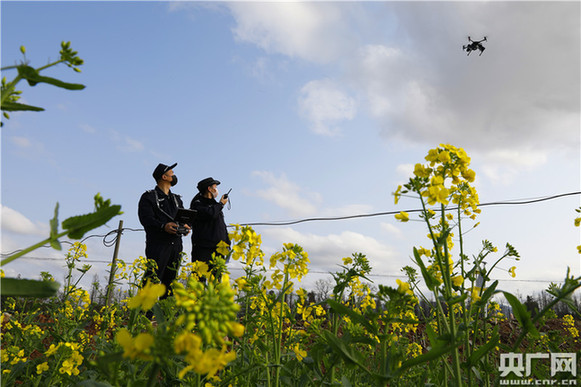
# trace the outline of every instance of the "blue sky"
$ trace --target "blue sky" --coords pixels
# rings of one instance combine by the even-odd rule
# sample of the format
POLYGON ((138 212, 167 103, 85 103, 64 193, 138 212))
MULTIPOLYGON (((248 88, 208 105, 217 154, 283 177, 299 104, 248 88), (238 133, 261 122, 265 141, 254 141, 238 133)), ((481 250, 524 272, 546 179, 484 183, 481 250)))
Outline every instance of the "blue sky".
MULTIPOLYGON (((536 198, 580 190, 580 6, 578 2, 358 2, 255 3, 251 2, 1 2, 2 67, 20 62, 19 46, 25 45, 29 62, 38 67, 57 57, 61 41, 68 41, 85 61, 78 74, 64 66, 47 70, 47 75, 87 85, 86 90, 70 92, 43 85, 32 88, 20 83, 24 102, 44 107, 45 113, 14 113, 2 129, 2 254, 23 248, 48 235, 48 224, 56 202, 60 202, 60 219, 91 211, 95 192, 122 206, 124 226, 138 230, 137 202, 142 192, 154 186, 151 174, 157 163, 179 163, 174 171, 180 180, 174 190, 189 204, 198 181, 210 175, 222 181, 221 193, 232 187, 232 208, 224 213, 230 223, 279 221, 319 216, 337 216, 417 208, 418 200, 404 197, 396 207, 391 194, 430 149, 444 142, 464 148, 471 157, 481 202, 536 198), (467 56, 461 49, 470 34, 475 40, 488 35, 485 54, 467 56)), ((502 269, 494 273, 504 289, 526 293, 562 279, 568 266, 579 275, 579 230, 572 225, 579 199, 578 195, 533 205, 486 207, 479 219, 481 225, 466 235, 468 251, 475 254, 484 238, 501 248, 509 241, 521 254, 523 260, 499 265, 504 269, 517 265, 515 281, 502 269)), ((337 268, 341 258, 361 251, 371 260, 375 283, 394 284, 402 266, 410 264, 412 246, 429 245, 422 222, 398 223, 388 216, 356 220, 314 222, 282 227, 258 226, 266 253, 277 251, 285 241, 299 243, 309 252, 313 273, 304 280, 307 287, 337 268)), ((64 254, 44 247, 3 268, 7 273, 35 279, 40 271, 52 271, 57 279, 62 279, 62 262, 35 258, 62 258, 64 254)), ((144 233, 127 231, 122 237, 120 257, 128 262, 144 254, 144 233)), ((114 249, 103 247, 99 238, 88 239, 89 259, 110 261, 114 249)), ((106 264, 96 262, 87 279, 96 274, 105 281, 106 264)), ((118 219, 92 233, 101 235, 117 227, 118 219)), ((186 253, 192 248, 188 237, 184 244, 186 253)), ((1 74, 11 80, 14 74, 7 70, 1 74)))

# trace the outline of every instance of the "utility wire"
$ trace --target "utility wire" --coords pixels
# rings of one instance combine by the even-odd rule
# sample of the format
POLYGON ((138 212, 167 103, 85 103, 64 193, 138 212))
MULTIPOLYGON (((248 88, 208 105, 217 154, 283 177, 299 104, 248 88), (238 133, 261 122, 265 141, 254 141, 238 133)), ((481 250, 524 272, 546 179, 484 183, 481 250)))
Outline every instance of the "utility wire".
MULTIPOLYGON (((499 279, 491 278, 492 281, 498 280, 500 282, 522 282, 545 283, 562 283, 564 280, 552 280, 546 279, 542 280, 524 279, 499 279)), ((55 261, 63 261, 63 259, 61 258, 37 257, 25 256, 20 258, 22 260, 30 259, 32 260, 55 261)), ((371 277, 394 278, 401 278, 402 275, 379 273, 375 274, 371 273, 365 276, 371 277)), ((99 263, 110 264, 112 261, 102 260, 97 260, 83 259, 81 263, 99 263)), ((312 274, 333 274, 329 271, 315 270, 309 270, 307 275, 312 274)), ((241 267, 232 267, 228 269, 231 271, 244 271, 245 269, 241 267)), ((276 269, 266 269, 266 271, 273 271, 276 269)), ((188 266, 186 264, 182 264, 182 267, 188 266)))
MULTIPOLYGON (((385 211, 366 214, 361 214, 333 217, 319 217, 307 218, 289 221, 264 222, 240 223, 241 226, 284 226, 316 221, 333 221, 372 217, 392 215, 398 214, 403 211, 385 211)), ((575 195, 581 195, 581 191, 570 192, 537 198, 527 199, 519 199, 482 203, 477 206, 482 207, 506 205, 525 205, 537 203, 575 195)), ((107 247, 112 247, 119 236, 117 228, 104 235, 93 234, 85 237, 79 242, 83 243, 86 240, 95 237, 103 238, 103 245, 107 247)), ((145 230, 142 228, 137 229, 133 228, 123 228, 120 232, 129 231, 140 232, 145 230)), ((409 209, 402 212, 413 213, 422 212, 422 209, 409 209)), ((20 249, 7 253, 1 253, 0 256, 9 256, 22 250, 20 249)), ((74 243, 67 241, 61 241, 64 243, 72 245, 74 243)), ((458 208, 457 206, 448 208, 452 211, 458 208)), ((232 224, 227 227, 233 227, 236 226, 232 224)), ((42 247, 51 247, 48 244, 42 247)))
MULTIPOLYGON (((246 226, 284 226, 316 221, 333 221, 383 216, 399 214, 401 211, 393 210, 395 211, 389 211, 333 217, 316 217, 287 221, 240 223, 237 225, 246 226)), ((537 203, 575 195, 581 195, 581 191, 565 193, 555 195, 529 199, 518 199, 484 203, 478 204, 478 207, 484 207, 506 205, 525 205, 537 203)), ((114 245, 118 237, 118 230, 115 229, 104 235, 99 235, 95 234, 87 236, 80 241, 81 243, 90 238, 97 237, 103 238, 103 243, 106 247, 110 247, 114 245)), ((133 228, 122 228, 122 231, 136 231, 140 232, 145 230, 142 228, 137 229, 133 228)), ((413 213, 422 212, 424 209, 409 209, 402 212, 413 213)), ((16 250, 8 253, 1 253, 0 256, 9 256, 22 250, 16 250)), ((458 206, 447 208, 450 210, 456 210, 458 206)), ((72 244, 73 243, 65 240, 60 243, 72 244)), ((232 224, 227 227, 233 227, 236 225, 232 224)), ((48 244, 42 247, 48 247, 51 245, 48 244)))
MULTIPOLYGON (((403 211, 387 211, 385 212, 378 212, 366 214, 351 215, 336 217, 318 217, 308 218, 290 221, 268 222, 264 222, 244 223, 239 225, 246 226, 277 226, 292 225, 306 222, 319 221, 330 221, 372 217, 398 214, 403 211)), ((503 201, 483 203, 479 204, 478 207, 505 205, 524 205, 536 203, 574 195, 580 195, 581 191, 565 193, 551 196, 525 200, 519 199, 512 201, 503 201)), ((412 209, 408 210, 404 210, 403 212, 411 213, 422 212, 424 209, 412 209)), ((450 207, 449 210, 455 210, 459 207, 450 207)))
MULTIPOLYGON (((315 221, 331 221, 392 215, 400 213, 402 211, 388 211, 384 212, 378 212, 366 214, 360 214, 336 217, 318 217, 308 218, 291 221, 266 222, 244 223, 239 225, 245 226, 283 226, 315 221)), ((496 206, 505 205, 525 205, 537 203, 575 195, 580 195, 581 191, 565 193, 550 196, 528 199, 520 199, 483 203, 479 204, 478 207, 496 206)), ((93 234, 85 237, 79 242, 82 243, 89 238, 98 237, 102 238, 103 245, 107 247, 112 247, 120 236, 118 230, 114 229, 104 235, 93 234)), ((62 260, 58 258, 52 258, 32 257, 21 257, 21 259, 48 260, 62 260)), ((557 282, 559 281, 529 280, 498 280, 502 281, 539 282, 557 282)), ((144 231, 144 229, 124 228, 120 232, 127 231, 137 232, 144 231)), ((97 263, 110 263, 109 261, 93 260, 84 260, 84 262, 97 263)), ((410 213, 422 212, 422 209, 412 209, 404 211, 410 213)), ((399 277, 395 275, 381 274, 370 275, 370 276, 399 277)), ((2 256, 8 256, 22 250, 16 250, 12 252, 0 254, 2 256)), ((327 274, 327 272, 316 272, 312 271, 309 273, 327 274)), ((67 241, 60 242, 72 245, 74 243, 67 241)), ((457 206, 448 209, 453 210, 458 208, 457 206)), ((48 244, 42 247, 50 247, 48 244)), ((238 268, 232 268, 235 270, 241 270, 238 268)), ((228 226, 233 228, 233 225, 228 226)))

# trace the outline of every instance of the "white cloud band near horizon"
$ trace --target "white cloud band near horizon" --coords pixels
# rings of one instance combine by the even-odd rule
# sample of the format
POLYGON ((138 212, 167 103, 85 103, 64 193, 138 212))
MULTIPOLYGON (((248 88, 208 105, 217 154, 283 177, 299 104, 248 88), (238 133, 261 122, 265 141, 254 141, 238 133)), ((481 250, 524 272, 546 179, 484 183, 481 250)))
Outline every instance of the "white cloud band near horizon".
POLYGON ((13 209, 0 204, 1 218, 2 219, 1 224, 2 232, 7 232, 17 234, 47 236, 50 230, 48 223, 36 222, 32 221, 19 212, 13 209))

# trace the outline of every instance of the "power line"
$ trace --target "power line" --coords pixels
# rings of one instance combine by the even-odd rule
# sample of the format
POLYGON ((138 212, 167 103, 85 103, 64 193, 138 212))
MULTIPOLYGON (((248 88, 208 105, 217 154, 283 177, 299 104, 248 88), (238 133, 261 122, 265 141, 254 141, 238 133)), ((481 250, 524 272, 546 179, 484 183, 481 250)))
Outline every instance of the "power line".
MULTIPOLYGON (((541 283, 562 283, 564 280, 534 279, 506 279, 492 278, 491 281, 508 282, 518 282, 541 283)), ((402 275, 391 274, 383 273, 371 273, 366 275, 368 277, 395 278, 402 278, 402 275)), ((29 259, 33 260, 54 261, 63 261, 64 264, 63 258, 35 257, 25 256, 20 258, 21 260, 29 259)), ((84 259, 79 263, 101 263, 110 264, 110 261, 100 260, 94 260, 84 259)), ((322 274, 329 275, 333 273, 329 271, 315 270, 309 270, 307 275, 312 274, 322 274)), ((246 269, 239 267, 232 267, 228 269, 231 271, 243 271, 246 269)), ((266 271, 273 271, 276 269, 266 269, 266 271)), ((188 265, 184 264, 181 266, 184 267, 188 265)))
MULTIPOLYGON (((413 213, 422 212, 424 209, 410 209, 402 211, 389 211, 333 217, 318 217, 306 218, 289 221, 263 222, 243 223, 237 224, 243 226, 284 226, 316 221, 333 221, 375 217, 380 216, 395 215, 401 212, 413 213)), ((493 202, 481 203, 476 206, 481 207, 507 205, 525 205, 537 203, 575 195, 581 195, 581 191, 571 192, 536 198, 528 199, 518 199, 493 202)), ((106 247, 112 247, 119 236, 117 228, 104 235, 93 234, 85 237, 79 242, 82 243, 88 239, 95 237, 103 238, 103 245, 106 247), (113 235, 113 239, 109 240, 108 239, 113 235)), ((139 232, 146 231, 142 228, 122 228, 121 232, 126 231, 139 232)), ((7 253, 1 253, 0 256, 9 256, 22 250, 20 249, 7 253)), ((447 208, 450 210, 455 210, 459 208, 457 206, 447 208)), ((72 245, 74 242, 62 241, 64 243, 72 245)), ((236 224, 232 224, 227 227, 234 227, 236 224)), ((41 247, 51 247, 47 244, 41 247)))
MULTIPOLYGON (((241 226, 279 226, 292 225, 306 222, 319 221, 331 221, 373 217, 399 214, 401 211, 387 211, 385 212, 378 212, 366 214, 362 214, 334 217, 318 217, 308 218, 290 221, 268 222, 242 223, 241 226)), ((532 199, 518 199, 511 201, 503 201, 483 203, 479 204, 478 207, 505 205, 524 205, 536 203, 574 195, 580 195, 581 191, 559 194, 551 196, 532 199)), ((403 212, 412 213, 422 212, 424 209, 412 209, 408 210, 404 210, 403 212)), ((455 210, 459 208, 457 206, 448 208, 450 210, 455 210)))
MULTIPOLYGON (((239 224, 243 226, 283 226, 315 221, 334 221, 392 215, 400 213, 402 211, 387 211, 366 214, 362 214, 334 217, 319 217, 307 218, 291 221, 265 222, 245 223, 239 224)), ((520 199, 481 203, 477 207, 497 206, 504 205, 527 205, 581 194, 581 191, 571 192, 536 198, 526 199, 520 199)), ((104 235, 94 234, 87 236, 80 241, 81 244, 88 239, 95 237, 103 238, 103 245, 106 247, 112 247, 120 236, 119 230, 115 229, 104 235)), ((25 256, 20 259, 26 259, 51 261, 62 261, 62 258, 56 258, 25 256)), ((498 281, 529 282, 537 282, 546 283, 563 281, 543 280, 520 280, 510 279, 508 280, 498 279, 498 281)), ((389 274, 371 274, 368 276, 377 277, 390 277, 399 278, 400 276, 389 274)), ((83 262, 94 263, 102 263, 109 264, 111 261, 99 260, 83 260, 83 262)), ((140 232, 145 229, 126 228, 121 228, 121 234, 125 231, 140 232)), ((403 212, 413 213, 422 212, 424 209, 410 209, 403 212)), ((329 274, 329 272, 317 271, 311 271, 308 273, 317 274, 329 274)), ((16 250, 12 252, 0 254, 2 256, 7 256, 22 250, 16 250)), ((62 241, 64 243, 72 245, 74 242, 62 241)), ((450 206, 449 210, 454 210, 459 208, 450 206)), ((232 270, 242 270, 242 268, 232 268, 232 270)), ((48 244, 42 247, 50 247, 48 244)), ((233 227, 233 224, 228 227, 233 227)))
MULTIPOLYGON (((422 212, 424 209, 409 209, 407 210, 378 212, 365 214, 360 214, 332 217, 318 217, 306 218, 289 221, 263 222, 243 223, 239 223, 240 226, 284 226, 316 221, 333 221, 382 216, 395 215, 401 212, 413 213, 422 212)), ((483 203, 476 205, 480 207, 507 205, 525 205, 537 203, 575 195, 581 195, 581 191, 572 192, 559 194, 537 198, 527 199, 518 199, 483 203)), ((118 236, 118 230, 114 229, 104 235, 100 235, 94 234, 87 236, 80 241, 81 244, 86 240, 95 237, 103 238, 103 243, 106 247, 110 247, 114 245, 118 236), (112 235, 114 235, 113 240, 108 240, 112 235)), ((146 231, 142 228, 123 228, 122 231, 127 231, 139 232, 146 231)), ((9 256, 22 250, 20 249, 7 253, 1 253, 0 256, 9 256)), ((450 210, 455 210, 459 208, 457 206, 447 208, 450 210)), ((74 244, 72 242, 66 241, 60 243, 74 244)), ((236 224, 232 224, 227 227, 234 227, 236 224)), ((41 247, 48 247, 51 245, 48 244, 41 247)))

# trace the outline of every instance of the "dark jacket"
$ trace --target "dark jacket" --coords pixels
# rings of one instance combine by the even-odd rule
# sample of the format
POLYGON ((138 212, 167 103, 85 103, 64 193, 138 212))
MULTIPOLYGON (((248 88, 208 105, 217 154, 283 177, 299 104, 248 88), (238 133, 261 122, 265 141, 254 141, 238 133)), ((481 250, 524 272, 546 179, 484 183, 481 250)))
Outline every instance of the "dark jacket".
POLYGON ((198 212, 192 226, 192 245, 213 248, 221 241, 223 241, 230 245, 230 243, 222 209, 223 205, 212 198, 206 198, 198 193, 192 200, 189 208, 198 212))
POLYGON ((177 208, 183 208, 183 203, 180 196, 171 192, 167 195, 160 189, 156 185, 155 189, 147 191, 141 196, 138 207, 138 213, 139 219, 145 230, 146 234, 146 243, 161 243, 181 241, 181 236, 168 233, 164 230, 165 223, 172 222, 177 212, 177 208))

